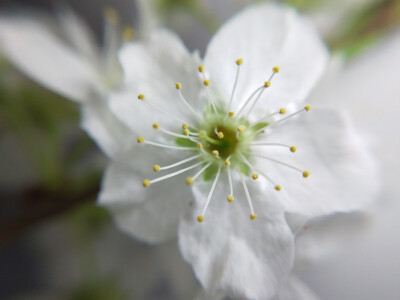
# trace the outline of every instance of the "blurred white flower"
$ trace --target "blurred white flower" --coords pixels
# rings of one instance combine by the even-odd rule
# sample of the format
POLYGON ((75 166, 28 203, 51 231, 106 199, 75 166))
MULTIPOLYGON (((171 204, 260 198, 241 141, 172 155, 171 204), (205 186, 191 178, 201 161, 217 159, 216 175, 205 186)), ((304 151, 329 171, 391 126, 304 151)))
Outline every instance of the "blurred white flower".
POLYGON ((109 92, 120 84, 122 79, 122 72, 117 56, 117 52, 122 44, 124 39, 128 40, 132 38, 133 28, 120 29, 118 13, 111 8, 105 8, 104 13, 104 33, 103 46, 99 47, 90 29, 69 8, 63 7, 58 11, 57 20, 42 12, 30 11, 7 12, 0 15, 0 53, 3 54, 23 72, 42 85, 57 93, 82 104, 82 127, 97 141, 101 143, 100 147, 111 157, 122 150, 126 142, 127 130, 108 110, 106 98, 109 92))
MULTIPOLYGON (((335 258, 325 259, 297 273, 324 299, 397 299, 400 295, 398 280, 400 276, 400 237, 395 231, 400 225, 398 216, 400 211, 398 175, 400 170, 400 162, 398 155, 400 148, 400 140, 398 136, 400 105, 399 99, 400 89, 398 82, 400 75, 400 31, 398 30, 386 38, 378 45, 344 66, 336 67, 330 79, 325 81, 325 89, 318 89, 316 97, 324 97, 333 105, 346 106, 352 114, 354 122, 360 133, 368 142, 369 147, 382 165, 383 171, 379 175, 378 180, 382 182, 382 188, 377 198, 379 202, 370 211, 371 221, 367 232, 347 240, 346 247, 342 249, 335 258)), ((333 234, 338 224, 333 224, 325 230, 326 237, 333 234)), ((376 184, 376 177, 367 181, 367 185, 376 184)), ((318 246, 326 248, 323 240, 318 246)), ((312 226, 307 234, 313 234, 312 226)))
POLYGON ((141 43, 125 45, 120 55, 125 77, 125 90, 115 94, 109 99, 110 109, 137 135, 139 144, 116 159, 107 169, 99 202, 113 212, 117 223, 125 231, 142 240, 153 243, 164 241, 175 236, 179 225, 179 243, 184 258, 193 265, 195 273, 205 288, 210 291, 222 290, 229 296, 267 299, 274 296, 279 285, 285 280, 292 265, 293 237, 284 218, 284 210, 310 217, 340 211, 351 211, 361 208, 372 199, 376 186, 363 186, 373 171, 374 163, 346 117, 335 108, 324 109, 322 102, 312 115, 297 116, 311 108, 303 102, 321 75, 328 56, 325 48, 309 21, 297 15, 292 9, 271 4, 252 7, 239 14, 220 29, 208 47, 203 65, 196 53, 190 54, 175 35, 165 30, 154 31, 141 43), (193 185, 193 196, 183 187, 178 175, 196 168, 197 172, 186 179, 186 184, 193 185), (190 162, 188 166, 149 180, 150 169, 156 172, 181 166, 190 162), (307 165, 315 175, 311 174, 296 165, 307 165), (292 113, 287 117, 281 117, 287 111, 292 113))

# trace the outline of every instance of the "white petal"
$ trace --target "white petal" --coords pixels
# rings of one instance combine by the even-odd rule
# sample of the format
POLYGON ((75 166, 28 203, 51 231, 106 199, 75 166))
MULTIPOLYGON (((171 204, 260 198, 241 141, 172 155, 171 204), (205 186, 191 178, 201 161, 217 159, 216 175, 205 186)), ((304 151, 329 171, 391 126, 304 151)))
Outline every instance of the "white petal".
MULTIPOLYGON (((310 21, 300 16, 291 8, 274 4, 265 4, 250 7, 238 14, 220 29, 209 44, 205 58, 205 65, 210 74, 212 82, 223 99, 229 99, 236 74, 236 64, 234 63, 237 58, 243 58, 238 86, 235 95, 237 105, 246 99, 249 95, 266 81, 272 73, 272 68, 276 65, 280 66, 281 70, 274 78, 271 87, 265 92, 262 100, 278 105, 282 105, 292 101, 302 102, 316 83, 325 67, 328 56, 327 50, 310 21)), ((260 102, 259 108, 266 107, 260 102)))
POLYGON ((137 113, 137 95, 144 94, 147 100, 188 121, 193 120, 193 116, 190 111, 179 98, 178 93, 175 87, 175 82, 182 82, 182 93, 190 104, 197 109, 204 106, 199 97, 199 93, 202 87, 197 68, 200 63, 199 61, 198 54, 190 54, 179 39, 171 32, 164 30, 153 31, 148 38, 142 42, 126 44, 121 51, 120 56, 121 63, 125 76, 125 81, 128 97, 122 97, 111 101, 111 107, 116 114, 127 124, 134 129, 141 120, 150 120, 150 122, 168 122, 180 126, 180 123, 153 109, 151 114, 143 114, 137 113))
POLYGON ((314 216, 336 212, 347 212, 364 208, 374 200, 380 185, 377 179, 378 170, 375 161, 366 148, 364 141, 358 136, 346 115, 330 109, 316 108, 308 113, 283 125, 265 138, 270 142, 279 141, 291 145, 295 145, 299 148, 296 153, 292 153, 288 150, 284 150, 270 147, 257 151, 263 155, 274 158, 304 170, 310 171, 311 175, 307 178, 303 178, 301 173, 274 162, 263 159, 257 160, 257 165, 264 170, 268 170, 267 174, 275 181, 282 186, 282 191, 274 195, 284 206, 286 211, 310 216, 314 216))
POLYGON ((113 158, 126 151, 128 147, 136 142, 137 136, 122 123, 109 109, 107 102, 99 97, 95 97, 82 104, 81 126, 91 137, 105 153, 108 157, 113 158))
POLYGON ((296 277, 292 274, 288 279, 287 281, 280 289, 274 300, 318 300, 319 298, 312 290, 296 277))
POLYGON ((100 53, 99 52, 99 48, 95 40, 93 33, 84 21, 80 19, 78 15, 68 6, 64 4, 58 4, 59 6, 57 14, 61 29, 65 32, 65 39, 69 41, 78 52, 86 59, 90 61, 95 65, 97 65, 101 62, 98 61, 100 53))
POLYGON ((350 247, 356 244, 359 240, 367 235, 372 226, 372 220, 366 215, 359 213, 352 213, 350 214, 335 214, 312 219, 308 221, 303 229, 299 233, 296 239, 296 266, 308 265, 312 263, 327 262, 332 260, 332 257, 338 257, 342 254, 350 247))
MULTIPOLYGON (((79 101, 84 101, 88 99, 93 89, 98 88, 97 75, 95 71, 87 62, 84 58, 79 56, 58 38, 51 28, 54 28, 54 24, 23 15, 19 16, 3 16, 0 17, 0 51, 15 64, 19 68, 34 80, 52 90, 72 100, 79 101)), ((44 16, 42 20, 47 20, 44 16)))
POLYGON ((341 109, 350 111, 355 124, 363 137, 367 139, 375 153, 381 157, 389 158, 387 168, 394 169, 389 165, 393 163, 390 158, 399 155, 396 151, 400 144, 400 139, 394 138, 398 133, 398 117, 400 113, 400 107, 397 94, 400 95, 400 86, 397 81, 400 76, 400 60, 398 54, 400 50, 400 30, 397 30, 394 34, 387 37, 383 42, 340 69, 337 69, 335 74, 328 78, 324 89, 319 89, 314 93, 312 98, 317 101, 321 100, 333 106, 341 109))
POLYGON ((114 162, 108 167, 102 183, 102 190, 99 196, 98 203, 108 208, 111 212, 118 226, 124 231, 138 239, 151 243, 159 243, 175 237, 177 233, 178 220, 184 209, 186 209, 192 197, 190 190, 185 184, 183 175, 155 183, 145 189, 142 185, 143 180, 147 178, 155 178, 171 172, 167 171, 154 173, 152 169, 154 164, 159 163, 161 166, 173 163, 178 160, 175 154, 169 155, 169 151, 163 151, 163 155, 151 148, 151 146, 141 145, 134 149, 124 157, 120 157, 119 160, 114 162))
POLYGON ((267 199, 264 193, 255 182, 248 183, 251 196, 253 197, 254 205, 258 218, 252 222, 249 217, 250 211, 240 182, 237 182, 238 178, 234 178, 235 182, 234 201, 229 204, 225 199, 229 192, 229 188, 224 179, 218 184, 203 223, 197 223, 196 218, 200 213, 211 185, 207 183, 200 183, 193 188, 196 201, 182 220, 179 227, 179 242, 181 251, 185 260, 192 264, 196 275, 207 291, 222 291, 230 297, 262 299, 268 299, 275 294, 279 285, 286 279, 293 262, 293 237, 284 219, 281 209, 267 199))

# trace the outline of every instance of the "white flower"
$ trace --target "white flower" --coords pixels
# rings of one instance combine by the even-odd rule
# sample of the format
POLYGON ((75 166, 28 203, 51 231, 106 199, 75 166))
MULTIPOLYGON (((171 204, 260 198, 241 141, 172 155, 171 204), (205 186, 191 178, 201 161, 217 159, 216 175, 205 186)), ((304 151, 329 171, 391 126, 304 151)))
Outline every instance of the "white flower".
POLYGON ((267 299, 273 296, 290 271, 293 258, 293 237, 284 217, 284 211, 302 214, 310 217, 338 211, 350 211, 361 207, 371 200, 374 188, 364 184, 371 175, 372 163, 360 140, 346 118, 335 109, 318 109, 309 113, 310 107, 304 101, 323 71, 328 55, 313 26, 290 8, 269 4, 250 7, 223 26, 210 43, 202 63, 197 53, 190 54, 175 35, 165 30, 154 31, 143 43, 128 44, 122 49, 120 57, 125 77, 125 89, 113 95, 109 102, 110 108, 135 134, 139 143, 118 158, 108 167, 99 201, 114 213, 116 221, 123 230, 142 240, 153 243, 164 241, 175 236, 179 224, 179 243, 184 258, 191 263, 198 278, 208 291, 223 290, 228 296, 267 299), (185 186, 181 173, 187 173, 186 184, 193 185, 192 194, 185 186))
POLYGON ((128 27, 121 32, 117 12, 110 8, 106 8, 104 21, 105 27, 104 44, 101 49, 96 43, 93 34, 79 18, 68 8, 59 9, 57 22, 48 15, 42 12, 29 12, 8 13, 0 15, 0 53, 5 55, 9 59, 23 72, 39 83, 53 91, 82 104, 82 126, 98 142, 105 153, 112 157, 122 150, 124 145, 127 141, 126 137, 128 130, 108 110, 106 100, 109 91, 118 86, 122 79, 122 73, 117 57, 117 52, 124 39, 131 39, 132 29, 128 27))

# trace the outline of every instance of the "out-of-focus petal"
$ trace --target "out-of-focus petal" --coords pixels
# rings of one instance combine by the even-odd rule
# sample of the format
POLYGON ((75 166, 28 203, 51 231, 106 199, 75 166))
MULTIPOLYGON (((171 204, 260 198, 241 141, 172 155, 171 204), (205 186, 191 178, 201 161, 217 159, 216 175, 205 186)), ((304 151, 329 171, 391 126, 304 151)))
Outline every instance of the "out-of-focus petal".
POLYGON ((0 18, 0 51, 23 71, 36 81, 50 89, 72 100, 81 102, 89 99, 92 93, 93 89, 101 89, 98 85, 98 75, 95 69, 91 67, 83 57, 81 57, 71 50, 52 30, 53 27, 51 23, 39 21, 30 17, 25 15, 15 16, 8 16, 2 15, 0 18))

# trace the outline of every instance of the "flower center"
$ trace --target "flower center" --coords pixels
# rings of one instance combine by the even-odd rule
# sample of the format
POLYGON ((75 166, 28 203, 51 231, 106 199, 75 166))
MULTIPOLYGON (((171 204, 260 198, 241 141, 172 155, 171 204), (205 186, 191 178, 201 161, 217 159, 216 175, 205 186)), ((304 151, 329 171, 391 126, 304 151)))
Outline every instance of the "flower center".
POLYGON ((268 81, 254 91, 244 102, 235 114, 231 109, 239 76, 240 66, 244 61, 239 58, 236 62, 238 68, 228 107, 221 107, 216 103, 208 89, 210 85, 210 80, 205 78, 204 71, 204 66, 199 66, 199 71, 203 77, 203 84, 208 96, 208 104, 202 116, 195 110, 184 97, 181 92, 182 83, 175 83, 178 94, 183 103, 197 120, 196 124, 188 124, 178 116, 164 110, 146 99, 143 94, 138 95, 138 99, 148 104, 151 108, 159 111, 183 124, 181 132, 170 131, 162 127, 157 123, 153 123, 153 128, 173 137, 174 145, 168 145, 146 140, 142 136, 137 139, 138 143, 144 144, 191 153, 191 156, 166 166, 153 165, 153 171, 157 172, 177 167, 193 161, 192 164, 179 170, 151 180, 147 179, 143 180, 143 186, 147 187, 154 183, 173 177, 193 169, 199 169, 194 175, 186 178, 186 184, 191 185, 201 176, 204 181, 212 181, 210 191, 206 199, 202 210, 197 219, 200 223, 204 221, 204 216, 222 172, 227 174, 229 185, 229 193, 227 197, 228 203, 234 200, 233 187, 238 185, 233 183, 231 172, 235 171, 239 176, 250 210, 250 219, 255 220, 257 216, 255 212, 245 178, 256 180, 261 176, 269 182, 276 191, 280 191, 282 187, 274 181, 273 176, 252 164, 255 158, 267 160, 298 172, 306 179, 310 173, 299 168, 265 155, 256 153, 257 148, 279 147, 289 149, 293 154, 298 149, 294 146, 275 142, 257 142, 258 137, 263 134, 266 128, 272 128, 284 122, 288 119, 303 112, 312 109, 310 105, 277 121, 271 120, 273 116, 286 114, 286 109, 282 108, 263 117, 254 122, 250 123, 247 117, 260 99, 266 89, 270 87, 273 76, 279 72, 279 67, 274 67, 273 72, 268 81))

